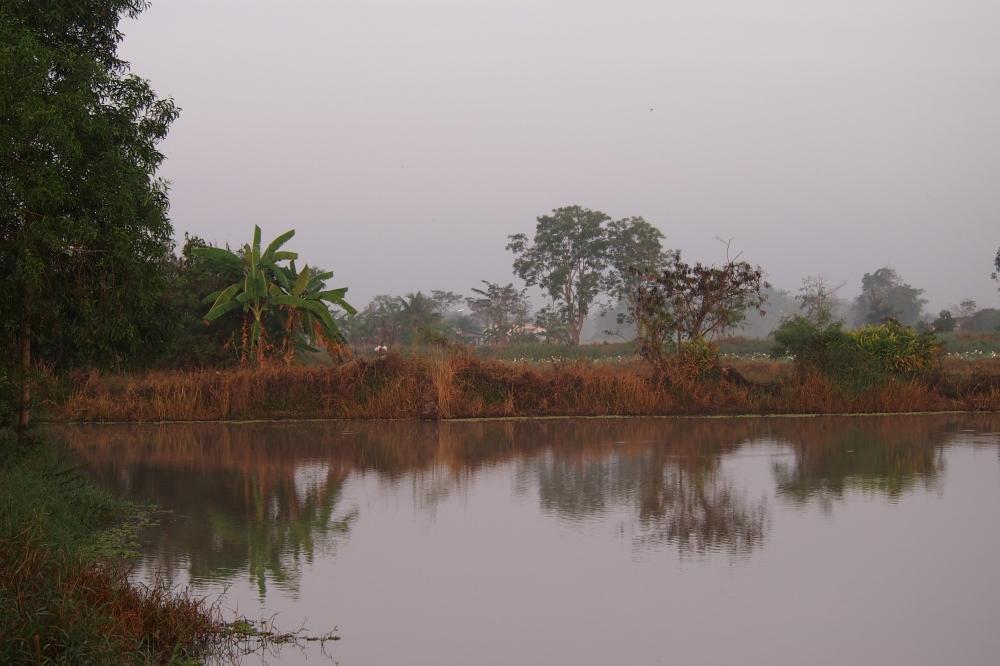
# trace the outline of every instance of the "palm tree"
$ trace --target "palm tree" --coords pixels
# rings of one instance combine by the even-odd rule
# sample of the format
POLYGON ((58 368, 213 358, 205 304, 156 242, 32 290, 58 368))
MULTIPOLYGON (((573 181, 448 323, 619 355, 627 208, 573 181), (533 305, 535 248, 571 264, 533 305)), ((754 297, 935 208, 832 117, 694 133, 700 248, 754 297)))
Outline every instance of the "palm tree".
POLYGON ((401 309, 399 314, 404 334, 412 345, 417 342, 421 336, 434 332, 438 327, 442 318, 439 304, 419 291, 415 293, 411 293, 400 299, 401 309))

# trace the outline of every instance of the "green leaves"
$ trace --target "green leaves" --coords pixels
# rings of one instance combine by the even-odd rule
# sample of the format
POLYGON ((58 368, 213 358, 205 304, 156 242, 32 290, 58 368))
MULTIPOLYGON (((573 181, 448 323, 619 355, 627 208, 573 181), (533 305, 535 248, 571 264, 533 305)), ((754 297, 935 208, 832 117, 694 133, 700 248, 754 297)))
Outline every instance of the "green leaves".
POLYGON ((227 249, 221 248, 204 246, 193 248, 191 252, 193 256, 200 257, 207 261, 233 267, 237 266, 242 267, 243 261, 240 256, 227 249))
POLYGON ((351 315, 357 311, 344 300, 347 288, 325 290, 325 283, 334 273, 306 266, 299 273, 294 262, 298 253, 279 249, 296 233, 291 230, 279 235, 261 252, 261 229, 255 225, 252 243, 245 245, 239 254, 220 248, 195 248, 194 254, 222 266, 239 266, 243 273, 242 281, 210 295, 204 300, 213 304, 204 318, 207 323, 239 308, 252 322, 245 343, 244 358, 264 362, 267 348, 268 320, 280 324, 285 336, 284 345, 286 359, 291 360, 293 348, 311 348, 309 342, 317 332, 330 341, 339 341, 343 338, 326 303, 337 306, 351 315))

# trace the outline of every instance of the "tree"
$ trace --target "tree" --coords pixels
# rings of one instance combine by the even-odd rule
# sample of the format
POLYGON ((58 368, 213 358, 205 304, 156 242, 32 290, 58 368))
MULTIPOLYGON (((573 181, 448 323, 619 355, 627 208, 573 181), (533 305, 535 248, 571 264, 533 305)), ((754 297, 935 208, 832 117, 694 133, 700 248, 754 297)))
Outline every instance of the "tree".
POLYGON ((407 294, 400 299, 399 322, 404 342, 411 344, 433 339, 439 339, 442 335, 442 326, 443 318, 439 303, 419 291, 407 294))
POLYGON ((994 266, 995 270, 991 275, 992 279, 1000 281, 1000 247, 998 247, 994 261, 994 266))
POLYGON ((957 308, 958 316, 964 318, 972 317, 976 313, 978 306, 975 300, 971 299, 962 300, 957 308))
POLYGON ((637 274, 653 273, 666 268, 673 256, 664 252, 662 245, 663 234, 655 227, 647 222, 641 217, 632 217, 610 222, 607 227, 607 247, 610 270, 606 277, 604 287, 617 302, 626 301, 633 284, 633 276, 637 274))
POLYGON ((194 254, 241 274, 240 280, 205 297, 204 301, 213 304, 203 318, 209 323, 237 309, 244 313, 244 328, 242 338, 242 358, 264 365, 269 347, 267 328, 269 317, 284 314, 285 358, 291 361, 294 336, 308 336, 317 331, 333 341, 342 337, 326 303, 339 306, 349 313, 355 311, 344 299, 346 288, 325 290, 325 281, 333 274, 306 267, 300 274, 292 264, 284 267, 281 262, 294 262, 298 253, 279 249, 296 233, 292 229, 280 235, 261 250, 261 229, 255 225, 252 243, 244 245, 237 254, 228 249, 209 247, 194 248, 194 254))
POLYGON ((834 313, 838 301, 836 295, 837 291, 843 286, 831 287, 825 277, 821 275, 804 277, 795 299, 804 313, 804 317, 817 328, 824 328, 834 322, 834 313))
POLYGON ((402 302, 399 297, 382 294, 376 296, 364 309, 355 316, 346 318, 344 324, 348 332, 349 339, 354 343, 394 346, 398 342, 401 335, 400 318, 400 313, 402 309, 402 302))
POLYGON ((62 358, 112 363, 143 344, 140 322, 157 304, 171 231, 167 210, 166 184, 155 175, 164 156, 156 149, 179 112, 172 100, 158 98, 148 82, 130 73, 129 65, 117 56, 121 17, 135 18, 147 4, 141 0, 96 0, 43 9, 34 2, 14 0, 0 4, 0 282, 6 295, 0 310, 2 333, 18 351, 19 401, 18 431, 23 435, 29 423, 34 343, 42 332, 73 332, 59 338, 62 358))
POLYGON ((553 301, 554 308, 568 327, 571 344, 579 344, 582 328, 591 306, 602 290, 608 265, 608 240, 604 224, 611 220, 605 213, 576 206, 553 209, 552 215, 538 216, 534 238, 530 242, 525 234, 512 234, 507 249, 515 254, 514 271, 528 286, 540 286, 553 301))
POLYGON ((155 316, 156 323, 163 331, 163 344, 156 349, 155 363, 168 363, 173 366, 215 366, 234 360, 237 355, 233 352, 238 348, 242 319, 239 313, 233 312, 216 320, 212 326, 206 326, 203 319, 204 311, 203 296, 217 288, 221 284, 232 284, 242 277, 242 268, 217 264, 197 255, 196 248, 209 246, 201 237, 186 235, 178 256, 171 253, 167 257, 168 269, 167 284, 161 295, 161 311, 155 316))
POLYGON ((923 306, 928 302, 921 297, 923 291, 903 282, 895 270, 884 266, 873 273, 866 273, 862 280, 862 291, 855 301, 855 323, 859 325, 866 324, 878 324, 893 319, 907 325, 913 325, 920 321, 923 306))
POLYGON ((466 302, 476 318, 482 323, 486 340, 493 344, 501 344, 509 341, 514 331, 526 322, 529 308, 525 290, 517 290, 512 283, 504 285, 483 280, 484 289, 474 288, 470 290, 477 296, 467 298, 466 302))
POLYGON ((661 247, 662 233, 639 216, 613 221, 605 213, 576 206, 553 209, 552 214, 538 217, 534 237, 530 243, 525 233, 512 235, 506 248, 515 254, 514 270, 530 286, 540 286, 551 300, 544 318, 553 325, 559 318, 571 344, 579 344, 584 322, 600 294, 605 293, 620 301, 628 294, 633 268, 643 274, 665 267, 669 259, 661 247))
POLYGON ((439 312, 443 315, 451 313, 456 307, 464 302, 465 298, 459 294, 450 291, 438 290, 436 289, 431 291, 431 298, 435 303, 439 312))
POLYGON ((932 323, 933 330, 939 332, 951 332, 955 330, 956 321, 949 310, 941 310, 937 318, 932 323))
POLYGON ((673 336, 679 349, 684 341, 703 341, 733 328, 744 319, 748 310, 756 310, 763 313, 763 306, 766 301, 765 291, 769 286, 760 267, 734 259, 728 259, 722 266, 711 266, 700 263, 688 264, 682 261, 678 253, 668 268, 656 274, 636 276, 630 299, 630 308, 637 324, 641 353, 649 360, 658 361, 663 353, 666 342, 673 336))

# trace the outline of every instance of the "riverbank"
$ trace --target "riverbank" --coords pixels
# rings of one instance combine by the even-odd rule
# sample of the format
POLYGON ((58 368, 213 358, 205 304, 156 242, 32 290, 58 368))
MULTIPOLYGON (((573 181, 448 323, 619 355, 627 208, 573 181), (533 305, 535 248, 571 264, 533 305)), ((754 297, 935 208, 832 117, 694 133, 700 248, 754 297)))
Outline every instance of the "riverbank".
POLYGON ((772 361, 738 361, 709 373, 679 362, 656 374, 640 362, 596 363, 586 361, 518 362, 482 359, 467 355, 407 356, 392 354, 380 358, 352 360, 337 367, 272 366, 256 369, 157 372, 129 375, 104 375, 94 372, 77 376, 63 398, 48 405, 47 418, 56 421, 196 421, 311 418, 350 419, 392 418, 427 419, 556 416, 630 416, 771 414, 839 414, 1000 410, 1000 362, 948 359, 936 381, 888 381, 866 392, 843 390, 820 376, 798 377, 791 364, 772 361))
POLYGON ((139 585, 130 580, 128 562, 136 531, 144 517, 144 510, 96 487, 76 471, 66 449, 46 439, 19 445, 10 434, 0 431, 0 587, 0 663, 183 663, 227 648, 234 640, 216 609, 191 596, 176 593, 164 584, 139 585))

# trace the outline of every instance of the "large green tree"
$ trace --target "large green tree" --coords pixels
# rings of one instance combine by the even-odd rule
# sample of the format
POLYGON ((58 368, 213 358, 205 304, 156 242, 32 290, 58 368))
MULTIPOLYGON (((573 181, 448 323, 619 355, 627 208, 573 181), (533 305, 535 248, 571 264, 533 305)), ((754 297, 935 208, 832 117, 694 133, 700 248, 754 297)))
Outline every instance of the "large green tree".
POLYGON ((564 324, 571 344, 578 344, 585 320, 602 292, 619 299, 627 294, 633 275, 655 272, 668 263, 661 246, 662 233, 639 216, 614 221, 605 213, 578 206, 569 206, 552 210, 552 214, 538 217, 534 236, 530 241, 526 233, 511 235, 507 247, 515 255, 514 272, 530 286, 537 286, 544 290, 553 303, 545 312, 564 324))
POLYGON ((179 111, 171 100, 158 98, 147 81, 132 74, 117 52, 120 19, 136 17, 147 4, 142 0, 92 0, 88 2, 40 2, 36 0, 7 0, 0 4, 0 246, 0 280, 5 294, 0 310, 2 333, 16 351, 20 432, 28 426, 34 343, 55 339, 58 344, 42 345, 55 361, 114 362, 141 344, 144 315, 156 307, 166 248, 171 235, 165 184, 155 175, 163 157, 157 148, 179 111))

